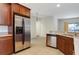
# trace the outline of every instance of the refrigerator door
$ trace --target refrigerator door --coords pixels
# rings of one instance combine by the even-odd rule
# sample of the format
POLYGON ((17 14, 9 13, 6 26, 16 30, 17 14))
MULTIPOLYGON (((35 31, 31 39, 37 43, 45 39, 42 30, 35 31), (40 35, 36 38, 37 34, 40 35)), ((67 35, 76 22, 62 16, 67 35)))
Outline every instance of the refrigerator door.
POLYGON ((24 48, 26 48, 30 47, 30 41, 31 37, 30 34, 31 36, 30 31, 30 19, 29 18, 25 18, 24 16, 23 20, 24 18, 24 48))
POLYGON ((16 52, 23 49, 22 38, 23 40, 22 36, 23 36, 22 30, 23 32, 22 27, 22 17, 17 15, 15 15, 15 20, 14 18, 15 24, 14 23, 15 27, 14 25, 15 29, 14 28, 15 35, 14 33, 15 41, 15 52, 16 52))

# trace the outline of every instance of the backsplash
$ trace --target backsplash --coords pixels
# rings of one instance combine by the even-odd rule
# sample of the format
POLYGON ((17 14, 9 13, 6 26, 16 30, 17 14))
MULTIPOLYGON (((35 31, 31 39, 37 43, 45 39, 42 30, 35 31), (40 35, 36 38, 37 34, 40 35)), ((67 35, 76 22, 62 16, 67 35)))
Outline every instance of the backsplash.
POLYGON ((8 34, 8 26, 0 26, 0 35, 3 34, 8 34))

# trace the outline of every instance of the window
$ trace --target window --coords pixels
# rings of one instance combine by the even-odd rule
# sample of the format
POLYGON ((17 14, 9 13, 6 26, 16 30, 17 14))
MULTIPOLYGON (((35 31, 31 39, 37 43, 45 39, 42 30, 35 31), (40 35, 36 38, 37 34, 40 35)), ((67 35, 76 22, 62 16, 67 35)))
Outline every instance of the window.
POLYGON ((79 32, 79 23, 75 23, 73 24, 68 24, 68 32, 79 32))

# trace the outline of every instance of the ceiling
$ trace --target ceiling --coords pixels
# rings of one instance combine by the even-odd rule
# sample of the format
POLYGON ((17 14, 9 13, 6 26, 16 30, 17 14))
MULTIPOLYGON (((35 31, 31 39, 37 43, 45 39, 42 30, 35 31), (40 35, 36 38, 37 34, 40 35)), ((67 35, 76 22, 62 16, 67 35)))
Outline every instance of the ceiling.
POLYGON ((60 7, 56 7, 57 3, 19 3, 30 8, 31 10, 32 15, 37 15, 38 14, 40 16, 50 16, 63 17, 61 18, 68 17, 78 17, 79 15, 79 3, 60 3, 60 7))

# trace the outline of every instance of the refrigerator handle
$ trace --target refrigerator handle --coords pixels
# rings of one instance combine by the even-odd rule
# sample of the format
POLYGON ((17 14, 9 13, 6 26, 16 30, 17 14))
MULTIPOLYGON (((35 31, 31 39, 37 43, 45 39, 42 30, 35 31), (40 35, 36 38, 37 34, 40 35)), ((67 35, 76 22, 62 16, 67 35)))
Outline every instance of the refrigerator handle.
POLYGON ((22 28, 23 26, 22 32, 23 30, 22 39, 22 43, 24 46, 25 36, 25 28, 24 19, 22 19, 22 28))

